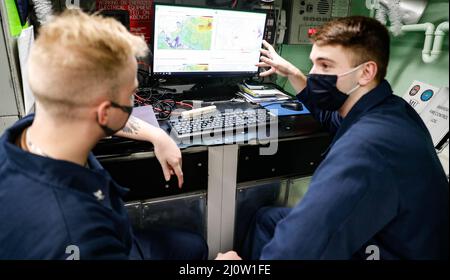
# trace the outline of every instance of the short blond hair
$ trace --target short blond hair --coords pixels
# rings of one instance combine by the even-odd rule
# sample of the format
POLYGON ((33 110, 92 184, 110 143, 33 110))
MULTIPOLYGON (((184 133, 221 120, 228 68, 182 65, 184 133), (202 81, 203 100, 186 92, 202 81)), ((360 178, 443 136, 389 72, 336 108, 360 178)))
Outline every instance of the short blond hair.
POLYGON ((120 85, 120 78, 124 70, 130 62, 130 57, 144 57, 148 51, 147 44, 143 38, 129 33, 123 25, 113 18, 106 18, 97 14, 89 15, 79 10, 68 10, 55 17, 40 28, 38 36, 31 50, 28 65, 28 72, 30 87, 37 100, 45 109, 54 113, 66 113, 77 106, 93 104, 91 102, 105 93, 109 99, 116 99, 115 91, 120 85))

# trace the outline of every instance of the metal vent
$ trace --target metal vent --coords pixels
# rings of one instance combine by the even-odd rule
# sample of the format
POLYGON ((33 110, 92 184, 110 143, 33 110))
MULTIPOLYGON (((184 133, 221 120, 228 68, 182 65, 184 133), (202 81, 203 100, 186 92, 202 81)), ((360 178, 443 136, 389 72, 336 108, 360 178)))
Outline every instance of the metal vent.
POLYGON ((330 4, 328 0, 320 0, 318 3, 317 7, 317 11, 321 14, 323 15, 328 13, 330 9, 330 4))

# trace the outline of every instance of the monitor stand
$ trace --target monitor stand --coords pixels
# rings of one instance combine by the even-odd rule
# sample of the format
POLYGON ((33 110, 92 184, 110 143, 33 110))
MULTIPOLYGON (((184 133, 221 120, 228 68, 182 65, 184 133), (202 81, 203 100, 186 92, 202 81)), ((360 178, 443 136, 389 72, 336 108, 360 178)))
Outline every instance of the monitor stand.
POLYGON ((188 91, 184 91, 179 97, 185 100, 200 100, 209 102, 212 101, 217 101, 230 100, 236 97, 236 94, 239 90, 236 84, 231 85, 229 84, 222 85, 206 85, 208 86, 203 85, 194 87, 188 91))

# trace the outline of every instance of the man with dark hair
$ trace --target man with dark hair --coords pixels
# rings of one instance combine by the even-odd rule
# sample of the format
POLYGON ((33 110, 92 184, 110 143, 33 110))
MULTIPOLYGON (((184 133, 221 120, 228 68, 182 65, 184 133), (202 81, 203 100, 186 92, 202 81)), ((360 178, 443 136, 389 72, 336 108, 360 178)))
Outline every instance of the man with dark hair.
MULTIPOLYGON (((259 67, 271 68, 261 76, 277 74, 287 77, 298 94, 298 98, 311 112, 335 137, 324 155, 324 159, 313 175, 309 189, 300 203, 293 208, 263 208, 258 211, 254 226, 249 234, 243 253, 244 258, 261 259, 448 259, 449 211, 449 191, 447 179, 434 149, 430 134, 418 114, 402 99, 392 94, 392 90, 385 78, 389 55, 389 34, 385 27, 374 19, 356 16, 334 20, 317 29, 312 38, 313 45, 310 55, 313 67, 307 76, 294 66, 279 56, 271 46, 265 42, 259 67)), ((217 259, 240 259, 234 251, 219 255, 217 259)))

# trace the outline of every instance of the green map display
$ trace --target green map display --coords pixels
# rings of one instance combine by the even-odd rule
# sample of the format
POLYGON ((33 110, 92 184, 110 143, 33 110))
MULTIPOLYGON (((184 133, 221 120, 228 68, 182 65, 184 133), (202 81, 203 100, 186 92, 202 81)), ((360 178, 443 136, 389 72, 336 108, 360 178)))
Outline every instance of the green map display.
POLYGON ((210 50, 212 41, 212 30, 213 18, 202 16, 194 17, 185 17, 176 21, 176 26, 173 25, 173 19, 168 19, 167 24, 161 24, 158 34, 158 49, 163 50, 210 50))

